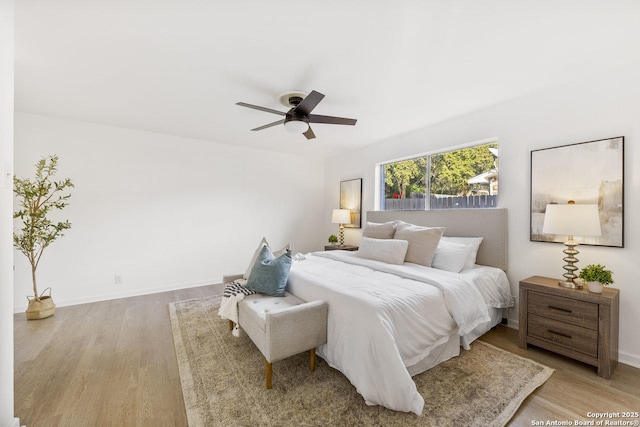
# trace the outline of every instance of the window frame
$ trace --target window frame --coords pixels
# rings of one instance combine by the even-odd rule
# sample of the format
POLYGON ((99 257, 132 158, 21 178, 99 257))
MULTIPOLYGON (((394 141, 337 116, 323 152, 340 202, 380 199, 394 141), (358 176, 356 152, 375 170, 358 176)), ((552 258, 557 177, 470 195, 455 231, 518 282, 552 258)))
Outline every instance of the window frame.
MULTIPOLYGON (((384 211, 385 189, 385 185, 383 185, 384 177, 384 166, 393 163, 425 157, 426 159, 426 175, 425 179, 426 183, 425 204, 425 210, 431 210, 430 203, 430 197, 426 196, 431 194, 431 181, 430 177, 431 165, 431 156, 448 153, 454 151, 492 143, 497 143, 500 147, 500 141, 498 137, 495 137, 447 147, 444 149, 434 150, 421 153, 379 162, 375 166, 375 190, 374 205, 378 211, 384 211)), ((461 208, 450 208, 453 209, 463 209, 461 208)))

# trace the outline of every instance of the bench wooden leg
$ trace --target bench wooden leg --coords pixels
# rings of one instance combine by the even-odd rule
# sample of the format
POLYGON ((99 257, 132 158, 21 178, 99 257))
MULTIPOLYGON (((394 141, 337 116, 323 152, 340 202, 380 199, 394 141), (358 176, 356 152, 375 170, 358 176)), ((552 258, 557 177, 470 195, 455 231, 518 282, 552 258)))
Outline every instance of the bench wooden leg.
POLYGON ((229 330, 232 331, 234 327, 234 324, 232 320, 229 320, 229 330))
POLYGON ((311 371, 315 371, 315 358, 316 360, 315 348, 314 348, 310 350, 310 361, 309 368, 311 371))
POLYGON ((272 386, 272 364, 265 359, 265 363, 266 383, 266 388, 271 390, 272 386))

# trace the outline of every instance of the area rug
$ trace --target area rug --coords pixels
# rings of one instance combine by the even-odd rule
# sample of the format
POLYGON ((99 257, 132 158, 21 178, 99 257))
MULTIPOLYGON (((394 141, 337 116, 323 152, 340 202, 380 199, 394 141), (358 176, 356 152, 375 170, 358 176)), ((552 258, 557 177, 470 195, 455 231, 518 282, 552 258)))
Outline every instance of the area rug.
POLYGON ((221 296, 216 296, 174 303, 169 306, 175 347, 189 426, 484 426, 501 426, 506 424, 526 397, 550 377, 552 369, 479 341, 472 343, 472 349, 413 378, 425 401, 423 416, 393 411, 380 406, 368 406, 343 374, 327 365, 321 358, 317 358, 316 372, 309 372, 307 352, 273 364, 273 389, 265 389, 264 357, 246 335, 236 339, 228 329, 228 322, 216 316, 221 296))

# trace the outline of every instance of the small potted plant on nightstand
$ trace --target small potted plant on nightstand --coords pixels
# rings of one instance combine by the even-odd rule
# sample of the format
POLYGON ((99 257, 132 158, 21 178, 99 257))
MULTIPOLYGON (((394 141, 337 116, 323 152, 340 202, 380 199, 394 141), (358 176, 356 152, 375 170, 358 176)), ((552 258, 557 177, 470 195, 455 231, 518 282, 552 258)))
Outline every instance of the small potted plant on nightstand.
POLYGON ((338 239, 337 236, 333 235, 330 235, 328 239, 328 242, 333 245, 336 245, 338 243, 338 239))
POLYGON ((603 289, 603 286, 607 286, 614 283, 612 277, 612 272, 602 265, 598 264, 589 264, 581 270, 579 277, 587 283, 589 291, 595 293, 601 293, 603 289))

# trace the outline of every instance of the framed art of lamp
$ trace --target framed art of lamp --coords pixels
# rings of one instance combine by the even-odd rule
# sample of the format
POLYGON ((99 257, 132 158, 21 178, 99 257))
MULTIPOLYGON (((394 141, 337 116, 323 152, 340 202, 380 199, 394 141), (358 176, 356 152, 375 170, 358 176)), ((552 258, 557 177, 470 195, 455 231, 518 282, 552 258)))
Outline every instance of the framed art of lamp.
POLYGON ((567 280, 559 281, 558 285, 569 288, 580 289, 584 286, 574 281, 578 276, 574 273, 579 269, 574 264, 578 262, 576 255, 580 252, 574 248, 580 244, 574 240, 574 236, 601 236, 601 231, 598 205, 592 204, 575 204, 572 200, 566 204, 550 204, 546 206, 542 233, 549 234, 568 235, 567 240, 563 243, 568 247, 562 252, 567 255, 563 259, 567 264, 563 267, 566 271, 562 276, 567 280))
POLYGON ((566 235, 543 234, 542 230, 546 206, 554 203, 563 204, 572 199, 581 204, 597 204, 601 220, 601 233, 598 237, 582 236, 578 239, 581 245, 616 247, 624 248, 624 163, 624 136, 605 139, 540 149, 531 151, 530 225, 530 240, 536 242, 553 242, 562 243, 566 235))
POLYGON ((351 219, 351 212, 347 209, 334 209, 332 216, 332 223, 339 224, 339 245, 342 246, 344 245, 344 224, 350 223, 351 219))

